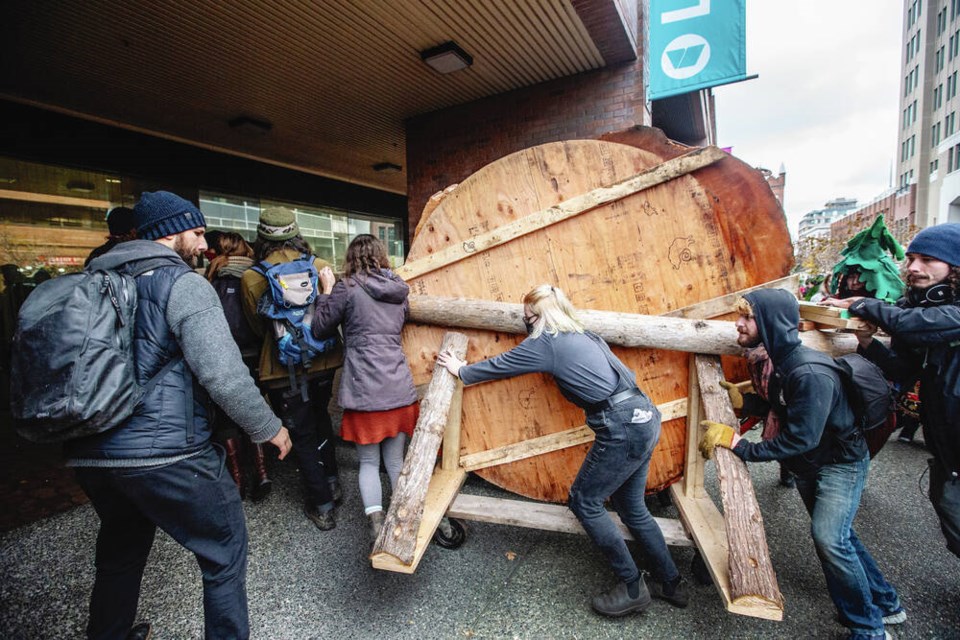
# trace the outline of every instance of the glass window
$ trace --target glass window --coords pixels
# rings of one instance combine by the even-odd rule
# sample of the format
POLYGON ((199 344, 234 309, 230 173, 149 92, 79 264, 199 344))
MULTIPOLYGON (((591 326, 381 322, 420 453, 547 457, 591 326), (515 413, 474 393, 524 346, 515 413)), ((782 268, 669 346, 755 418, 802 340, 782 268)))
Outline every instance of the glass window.
POLYGON ((208 228, 236 231, 252 243, 256 241, 256 230, 261 209, 276 206, 283 206, 292 210, 295 214, 301 234, 310 244, 314 254, 339 268, 345 258, 346 248, 357 234, 368 233, 384 240, 393 267, 400 266, 404 261, 402 221, 396 219, 373 216, 360 212, 271 200, 261 200, 210 192, 200 191, 200 207, 208 223, 208 228))

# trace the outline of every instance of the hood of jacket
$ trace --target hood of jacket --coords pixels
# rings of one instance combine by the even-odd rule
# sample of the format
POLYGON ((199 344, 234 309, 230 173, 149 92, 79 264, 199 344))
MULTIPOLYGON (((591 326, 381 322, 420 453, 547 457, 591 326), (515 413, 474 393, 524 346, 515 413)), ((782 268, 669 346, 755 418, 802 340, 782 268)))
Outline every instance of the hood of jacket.
POLYGON ((402 304, 409 294, 409 286, 398 276, 389 269, 381 269, 377 273, 361 273, 350 277, 351 283, 359 286, 374 299, 383 302, 393 304, 402 304))
POLYGON ((149 240, 132 240, 117 245, 106 253, 96 258, 89 263, 87 269, 91 270, 104 269, 118 269, 128 263, 152 259, 157 260, 159 266, 165 262, 171 260, 185 264, 181 257, 173 250, 157 242, 149 240))
POLYGON ((800 319, 798 301, 790 292, 780 289, 763 289, 745 294, 744 298, 749 302, 753 310, 761 341, 775 364, 781 363, 801 345, 798 328, 800 319))

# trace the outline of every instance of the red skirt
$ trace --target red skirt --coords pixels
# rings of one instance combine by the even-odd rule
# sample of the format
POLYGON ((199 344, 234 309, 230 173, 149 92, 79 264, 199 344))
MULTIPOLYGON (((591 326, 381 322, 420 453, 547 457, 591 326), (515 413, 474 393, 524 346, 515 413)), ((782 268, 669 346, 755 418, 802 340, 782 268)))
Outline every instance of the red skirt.
POLYGON ((412 436, 419 414, 419 404, 416 402, 410 405, 389 410, 364 412, 345 409, 343 415, 340 436, 343 440, 365 445, 378 443, 402 433, 412 436))

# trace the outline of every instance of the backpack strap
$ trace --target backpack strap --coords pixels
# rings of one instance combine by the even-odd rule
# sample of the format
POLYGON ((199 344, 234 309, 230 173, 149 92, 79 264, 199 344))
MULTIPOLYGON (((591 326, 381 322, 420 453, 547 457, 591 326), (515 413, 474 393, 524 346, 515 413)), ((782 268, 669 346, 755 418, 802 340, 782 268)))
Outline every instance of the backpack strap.
POLYGON ((275 266, 266 260, 261 260, 260 262, 256 263, 252 266, 250 268, 262 276, 266 277, 266 271, 275 266))

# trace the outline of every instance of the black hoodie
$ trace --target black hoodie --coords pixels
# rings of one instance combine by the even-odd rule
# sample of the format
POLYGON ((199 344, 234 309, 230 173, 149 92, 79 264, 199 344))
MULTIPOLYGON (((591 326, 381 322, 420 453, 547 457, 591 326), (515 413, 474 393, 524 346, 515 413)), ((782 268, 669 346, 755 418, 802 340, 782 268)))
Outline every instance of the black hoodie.
POLYGON ((744 461, 782 460, 788 469, 800 475, 807 475, 828 464, 855 462, 868 456, 868 449, 862 434, 854 423, 854 414, 846 398, 840 377, 831 365, 832 358, 802 345, 798 335, 799 309, 796 298, 788 291, 768 289, 749 293, 744 296, 752 307, 760 338, 774 364, 774 373, 770 380, 768 394, 770 404, 781 420, 780 433, 772 439, 756 443, 741 440, 733 451, 744 461))

